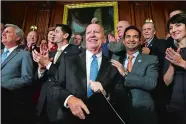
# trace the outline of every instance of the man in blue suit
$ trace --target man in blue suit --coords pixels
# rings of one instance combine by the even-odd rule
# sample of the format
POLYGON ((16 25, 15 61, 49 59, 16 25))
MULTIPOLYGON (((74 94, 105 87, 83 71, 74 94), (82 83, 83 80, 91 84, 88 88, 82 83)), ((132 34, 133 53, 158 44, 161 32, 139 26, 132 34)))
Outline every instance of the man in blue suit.
POLYGON ((29 100, 26 87, 30 84, 31 84, 33 77, 33 62, 30 53, 26 51, 19 48, 18 46, 19 42, 23 39, 24 35, 23 31, 17 26, 12 24, 7 24, 2 34, 2 42, 5 46, 6 47, 2 50, 1 59, 1 74, 2 104, 2 123, 6 123, 11 124, 15 123, 24 124, 30 124, 32 121, 33 116, 31 114, 33 109, 30 107, 31 103, 29 100))

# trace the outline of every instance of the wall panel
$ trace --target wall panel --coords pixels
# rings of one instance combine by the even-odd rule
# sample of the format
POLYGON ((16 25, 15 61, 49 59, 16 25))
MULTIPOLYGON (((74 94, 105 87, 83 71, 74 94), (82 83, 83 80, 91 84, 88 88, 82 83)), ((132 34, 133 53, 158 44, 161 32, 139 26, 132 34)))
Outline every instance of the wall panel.
MULTIPOLYGON (((26 35, 30 30, 30 26, 34 24, 38 25, 38 30, 42 38, 46 34, 47 30, 48 27, 53 26, 54 26, 59 23, 62 23, 63 18, 63 14, 64 4, 81 3, 81 1, 72 2, 70 1, 65 1, 67 2, 61 1, 53 2, 45 1, 39 2, 35 1, 29 2, 24 1, 20 2, 13 2, 3 1, 1 2, 2 8, 2 20, 3 20, 7 23, 14 23, 21 27, 24 31, 26 35)), ((163 1, 165 2, 157 1, 150 2, 146 1, 142 2, 135 1, 119 1, 118 4, 118 8, 119 20, 125 20, 129 21, 132 25, 136 25, 140 30, 146 18, 152 18, 156 26, 157 30, 157 36, 160 38, 164 38, 166 34, 166 23, 168 20, 168 12, 172 9, 178 8, 183 9, 185 9, 186 3, 186 2, 182 1, 183 2, 171 2, 163 1)))

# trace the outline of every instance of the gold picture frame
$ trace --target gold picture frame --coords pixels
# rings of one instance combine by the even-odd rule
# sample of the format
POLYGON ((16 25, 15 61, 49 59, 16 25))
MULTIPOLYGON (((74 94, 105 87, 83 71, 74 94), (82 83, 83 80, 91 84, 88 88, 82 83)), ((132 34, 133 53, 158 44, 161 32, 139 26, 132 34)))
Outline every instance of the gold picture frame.
POLYGON ((74 33, 81 33, 84 31, 85 31, 87 25, 91 23, 91 19, 95 17, 98 18, 100 25, 102 25, 104 27, 106 35, 109 33, 115 34, 116 36, 116 26, 118 22, 118 3, 116 2, 92 2, 90 3, 72 4, 67 4, 64 6, 63 21, 62 23, 65 24, 69 24, 67 25, 71 26, 73 34, 74 33), (80 20, 82 21, 79 21, 80 20))

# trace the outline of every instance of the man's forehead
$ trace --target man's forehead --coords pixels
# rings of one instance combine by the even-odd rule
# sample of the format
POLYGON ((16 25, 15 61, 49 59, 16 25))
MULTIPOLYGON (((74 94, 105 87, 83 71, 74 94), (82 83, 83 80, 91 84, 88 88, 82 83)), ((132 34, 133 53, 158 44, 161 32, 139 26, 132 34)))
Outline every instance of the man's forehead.
POLYGON ((15 30, 15 28, 11 27, 6 27, 5 30, 15 30))
POLYGON ((96 30, 103 31, 103 29, 100 25, 96 24, 92 24, 88 26, 86 30, 87 31, 96 30))
POLYGON ((153 27, 153 24, 151 23, 146 23, 142 26, 144 27, 142 28, 153 27))
POLYGON ((126 35, 139 35, 139 34, 136 30, 132 29, 129 29, 126 33, 126 35))
POLYGON ((62 27, 58 26, 54 29, 57 30, 61 30, 62 27))
POLYGON ((33 34, 37 35, 37 32, 33 31, 32 31, 27 34, 29 35, 33 34))
POLYGON ((130 24, 126 21, 120 21, 119 23, 118 21, 118 26, 128 26, 130 24))
POLYGON ((76 37, 80 37, 82 36, 78 34, 76 35, 74 36, 76 37))

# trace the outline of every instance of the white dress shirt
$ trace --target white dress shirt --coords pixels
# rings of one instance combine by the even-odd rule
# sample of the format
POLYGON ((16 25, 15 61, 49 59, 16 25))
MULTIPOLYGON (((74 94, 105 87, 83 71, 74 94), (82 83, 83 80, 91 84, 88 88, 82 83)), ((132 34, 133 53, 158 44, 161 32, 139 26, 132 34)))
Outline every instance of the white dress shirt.
MULTIPOLYGON (((87 80, 87 89, 88 87, 90 75, 90 69, 91 63, 93 59, 93 57, 92 59, 93 53, 89 52, 91 51, 86 50, 86 66, 87 80)), ((100 69, 102 58, 102 51, 100 52, 97 54, 96 54, 98 62, 98 71, 100 69)), ((64 103, 64 105, 67 109, 68 108, 67 103, 68 99, 72 96, 74 95, 69 95, 66 99, 64 103)))
POLYGON ((18 46, 18 45, 11 48, 7 49, 5 46, 4 51, 8 50, 9 52, 7 54, 6 59, 13 51, 14 50, 18 47, 18 46))
MULTIPOLYGON (((132 65, 133 65, 139 53, 139 51, 138 51, 133 54, 134 58, 132 60, 132 65)), ((128 59, 129 59, 129 55, 127 53, 127 56, 124 62, 124 68, 127 69, 128 59)))
MULTIPOLYGON (((50 62, 46 67, 46 69, 42 69, 43 70, 38 69, 38 78, 39 78, 43 77, 44 73, 45 72, 47 68, 48 71, 49 70, 52 64, 52 62, 50 62)), ((62 52, 58 53, 59 52, 56 52, 55 56, 54 57, 54 62, 58 61, 55 59, 58 59, 60 55, 56 55, 59 54, 63 53, 62 52)), ((57 49, 57 50, 58 51, 62 51, 70 44, 67 44, 57 49)))

